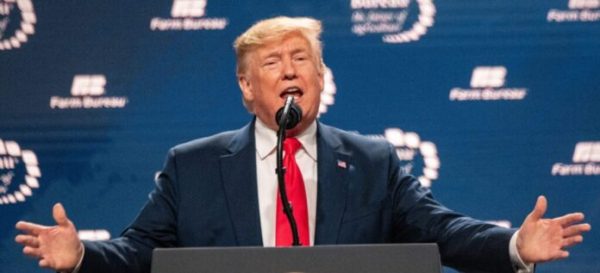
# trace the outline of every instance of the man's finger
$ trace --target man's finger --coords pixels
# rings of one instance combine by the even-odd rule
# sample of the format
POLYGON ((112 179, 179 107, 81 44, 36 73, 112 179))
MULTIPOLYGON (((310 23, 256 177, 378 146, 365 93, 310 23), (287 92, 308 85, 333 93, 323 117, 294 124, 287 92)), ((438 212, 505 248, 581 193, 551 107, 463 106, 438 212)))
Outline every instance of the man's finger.
POLYGON ((563 237, 569 237, 581 234, 581 233, 590 231, 592 226, 586 223, 584 224, 573 225, 566 228, 565 229, 563 232, 563 237))
POLYGON ((572 225, 574 223, 580 222, 584 220, 584 214, 579 212, 575 213, 570 213, 553 219, 556 221, 562 226, 565 227, 572 225))
POLYGON ((56 203, 53 207, 53 217, 56 222, 59 226, 64 226, 68 225, 69 220, 68 219, 64 208, 61 203, 56 203))
POLYGON ((38 235, 40 234, 42 230, 46 229, 48 227, 41 225, 37 224, 23 221, 18 221, 15 227, 19 230, 29 234, 38 235))
POLYGON ((51 265, 49 261, 47 260, 49 259, 41 259, 38 264, 41 268, 51 268, 51 265))
POLYGON ((562 259, 570 257, 569 256, 569 252, 564 250, 563 250, 559 251, 559 252, 556 258, 554 259, 558 259, 562 258, 562 259))
POLYGON ((35 248, 39 247, 39 241, 36 236, 26 235, 18 235, 14 238, 16 242, 26 246, 34 247, 35 248))
POLYGON ((40 248, 35 248, 27 246, 26 245, 23 249, 23 253, 26 255, 37 258, 39 258, 41 257, 41 253, 39 249, 40 248))
POLYGON ((530 215, 533 219, 534 220, 541 219, 545 213, 547 208, 547 201, 545 197, 543 196, 539 196, 536 203, 534 208, 530 215))
POLYGON ((69 271, 61 271, 56 268, 54 260, 48 257, 42 257, 39 262, 38 265, 42 268, 52 269, 56 271, 63 272, 71 272, 69 271))
POLYGON ((580 243, 583 242, 583 236, 579 235, 575 236, 573 236, 563 239, 562 247, 570 247, 580 243))

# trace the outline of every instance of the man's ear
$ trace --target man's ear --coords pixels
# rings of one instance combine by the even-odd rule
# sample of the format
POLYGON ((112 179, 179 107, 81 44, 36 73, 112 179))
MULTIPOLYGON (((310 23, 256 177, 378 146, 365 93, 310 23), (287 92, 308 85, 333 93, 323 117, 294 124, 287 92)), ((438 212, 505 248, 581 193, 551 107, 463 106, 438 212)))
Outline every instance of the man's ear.
POLYGON ((238 84, 242 93, 242 95, 245 101, 252 102, 254 97, 252 86, 248 78, 248 74, 239 74, 238 77, 238 84))
POLYGON ((319 73, 319 83, 320 91, 323 92, 324 88, 324 76, 326 68, 323 64, 322 68, 319 73))

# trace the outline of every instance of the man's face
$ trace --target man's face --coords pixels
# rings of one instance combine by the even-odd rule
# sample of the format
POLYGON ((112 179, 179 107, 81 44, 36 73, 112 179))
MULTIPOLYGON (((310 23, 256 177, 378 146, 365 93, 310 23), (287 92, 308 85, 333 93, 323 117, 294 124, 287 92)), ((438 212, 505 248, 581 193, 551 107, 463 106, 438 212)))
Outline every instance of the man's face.
POLYGON ((277 110, 283 106, 286 97, 290 95, 295 96, 295 102, 301 107, 303 114, 302 122, 293 129, 288 131, 288 135, 296 135, 305 130, 317 117, 320 101, 320 93, 323 89, 323 75, 318 68, 319 63, 312 50, 308 41, 298 33, 292 33, 281 39, 264 45, 249 53, 247 71, 242 75, 238 76, 239 84, 244 97, 252 106, 253 113, 270 128, 274 130, 278 129, 275 117, 277 110))

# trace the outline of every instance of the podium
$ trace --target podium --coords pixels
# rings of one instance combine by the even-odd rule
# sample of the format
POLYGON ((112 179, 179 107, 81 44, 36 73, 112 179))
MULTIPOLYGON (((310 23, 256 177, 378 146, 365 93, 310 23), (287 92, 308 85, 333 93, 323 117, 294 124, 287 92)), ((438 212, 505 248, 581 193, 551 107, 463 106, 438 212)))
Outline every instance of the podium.
POLYGON ((382 244, 380 245, 340 245, 305 247, 274 248, 270 247, 222 247, 200 248, 170 248, 154 249, 151 273, 198 273, 202 272, 229 273, 389 273, 440 273, 442 269, 437 244, 382 244))

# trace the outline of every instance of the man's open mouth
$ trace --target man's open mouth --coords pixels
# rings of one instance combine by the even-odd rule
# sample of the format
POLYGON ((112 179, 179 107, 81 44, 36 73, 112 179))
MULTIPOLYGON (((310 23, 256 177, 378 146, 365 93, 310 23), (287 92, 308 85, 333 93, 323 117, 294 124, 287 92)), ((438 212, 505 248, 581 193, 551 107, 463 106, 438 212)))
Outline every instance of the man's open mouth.
POLYGON ((288 87, 290 88, 286 88, 282 93, 281 91, 280 97, 285 99, 288 96, 294 96, 296 100, 302 96, 303 95, 303 91, 298 87, 288 87))

